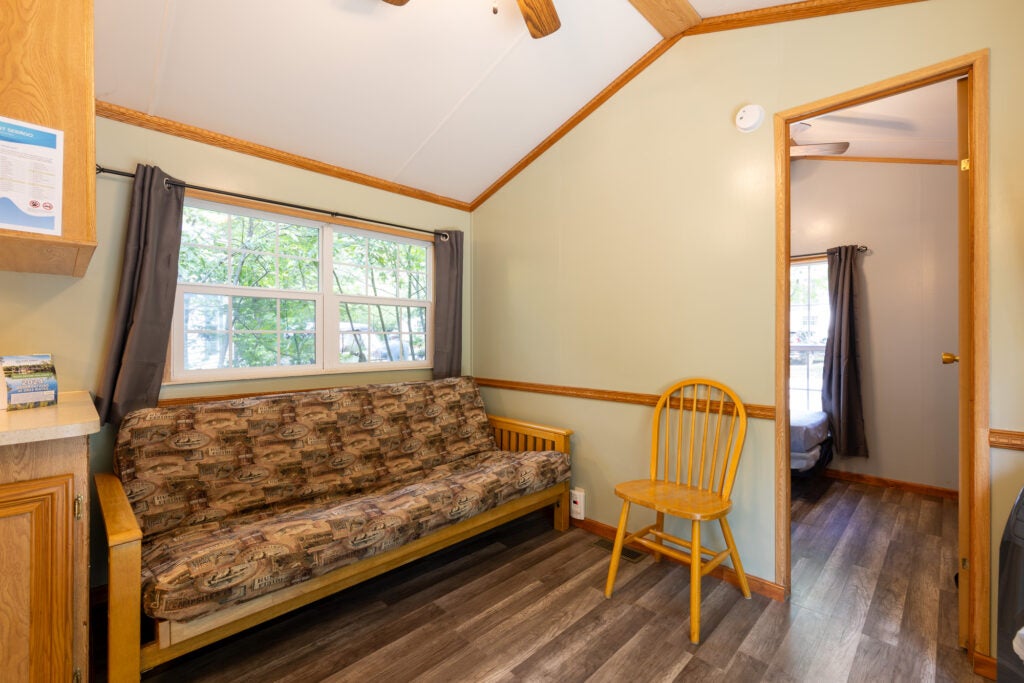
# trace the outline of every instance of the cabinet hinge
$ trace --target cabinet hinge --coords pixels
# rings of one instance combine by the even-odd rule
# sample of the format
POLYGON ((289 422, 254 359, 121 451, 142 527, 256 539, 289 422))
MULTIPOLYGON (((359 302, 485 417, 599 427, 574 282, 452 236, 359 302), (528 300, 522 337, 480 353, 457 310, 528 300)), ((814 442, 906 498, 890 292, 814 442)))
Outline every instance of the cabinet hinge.
POLYGON ((82 495, 76 495, 73 502, 73 515, 76 520, 81 520, 82 518, 84 500, 82 495))
POLYGON ((82 674, 80 669, 75 668, 73 672, 72 679, 72 683, 81 683, 82 679, 82 674))
POLYGON ((961 558, 961 568, 965 570, 969 570, 969 565, 968 560, 967 558, 961 558))
POLYGON ((960 171, 966 171, 970 170, 970 158, 960 160, 960 171))

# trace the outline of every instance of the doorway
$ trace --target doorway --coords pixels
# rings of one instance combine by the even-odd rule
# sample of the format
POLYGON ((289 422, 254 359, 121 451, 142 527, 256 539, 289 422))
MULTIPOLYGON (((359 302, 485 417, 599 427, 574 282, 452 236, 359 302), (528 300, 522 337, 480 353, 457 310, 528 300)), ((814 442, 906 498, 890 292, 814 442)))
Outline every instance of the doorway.
POLYGON ((973 654, 990 655, 990 549, 988 426, 988 281, 987 188, 988 52, 982 51, 779 113, 775 115, 777 213, 776 226, 776 581, 788 594, 791 589, 789 375, 791 204, 790 127, 794 123, 947 80, 965 78, 963 119, 969 155, 960 175, 964 189, 958 264, 961 303, 959 316, 961 365, 958 410, 962 436, 958 455, 960 522, 961 605, 966 607, 962 641, 973 654))

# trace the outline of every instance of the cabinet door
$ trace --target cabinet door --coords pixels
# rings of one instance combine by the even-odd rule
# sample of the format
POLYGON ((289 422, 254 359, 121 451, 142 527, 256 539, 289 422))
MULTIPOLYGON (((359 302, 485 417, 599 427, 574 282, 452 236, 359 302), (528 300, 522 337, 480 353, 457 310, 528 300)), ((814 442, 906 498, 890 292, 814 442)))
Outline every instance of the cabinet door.
POLYGON ((0 485, 0 669, 4 681, 70 681, 72 674, 72 508, 73 478, 71 474, 0 485))

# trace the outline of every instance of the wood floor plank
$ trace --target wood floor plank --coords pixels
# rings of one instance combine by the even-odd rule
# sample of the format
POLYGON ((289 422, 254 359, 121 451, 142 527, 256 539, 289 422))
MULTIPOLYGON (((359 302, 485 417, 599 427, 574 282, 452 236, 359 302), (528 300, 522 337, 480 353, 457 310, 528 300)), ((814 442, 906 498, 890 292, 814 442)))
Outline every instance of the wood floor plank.
POLYGON ((844 681, 848 676, 853 664, 859 644, 861 630, 866 618, 878 577, 878 573, 856 565, 850 575, 849 583, 844 587, 830 619, 825 624, 821 638, 809 668, 806 680, 815 681, 844 681))

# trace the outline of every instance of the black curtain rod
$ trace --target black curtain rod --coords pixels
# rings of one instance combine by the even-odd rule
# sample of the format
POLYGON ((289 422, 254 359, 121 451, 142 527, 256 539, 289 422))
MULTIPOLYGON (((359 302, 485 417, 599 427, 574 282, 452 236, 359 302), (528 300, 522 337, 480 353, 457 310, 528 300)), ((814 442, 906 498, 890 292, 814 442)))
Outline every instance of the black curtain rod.
MULTIPOLYGON (((792 255, 790 259, 817 257, 820 256, 827 256, 827 252, 817 252, 813 253, 809 253, 796 255, 792 255)), ((858 245, 856 250, 858 253, 862 253, 868 251, 868 247, 863 245, 858 245)))
MULTIPOLYGON (((259 197, 212 188, 194 185, 171 179, 166 182, 173 185, 195 190, 228 196, 277 206, 324 214, 336 218, 344 218, 361 221, 438 236, 441 240, 448 240, 447 232, 429 230, 328 210, 259 197)), ((110 174, 134 179, 136 173, 112 169, 96 164, 96 174, 110 174)))

